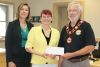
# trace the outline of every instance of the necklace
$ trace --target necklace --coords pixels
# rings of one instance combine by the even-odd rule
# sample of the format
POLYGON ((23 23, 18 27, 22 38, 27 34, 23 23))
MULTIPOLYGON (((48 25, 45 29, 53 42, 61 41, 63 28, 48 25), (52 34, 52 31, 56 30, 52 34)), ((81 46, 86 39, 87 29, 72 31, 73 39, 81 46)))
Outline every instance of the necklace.
POLYGON ((70 44, 72 43, 72 39, 71 36, 80 26, 83 22, 84 21, 79 21, 77 25, 71 30, 69 30, 69 26, 70 25, 66 26, 66 31, 68 35, 67 39, 66 37, 66 41, 69 45, 70 44))

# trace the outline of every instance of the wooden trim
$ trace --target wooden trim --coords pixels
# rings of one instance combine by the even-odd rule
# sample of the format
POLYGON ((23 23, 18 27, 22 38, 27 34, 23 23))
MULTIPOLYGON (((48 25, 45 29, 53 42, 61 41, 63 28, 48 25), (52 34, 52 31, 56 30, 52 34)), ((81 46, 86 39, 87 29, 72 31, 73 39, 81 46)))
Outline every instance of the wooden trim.
POLYGON ((0 67, 6 67, 6 58, 5 51, 4 53, 0 53, 0 67))

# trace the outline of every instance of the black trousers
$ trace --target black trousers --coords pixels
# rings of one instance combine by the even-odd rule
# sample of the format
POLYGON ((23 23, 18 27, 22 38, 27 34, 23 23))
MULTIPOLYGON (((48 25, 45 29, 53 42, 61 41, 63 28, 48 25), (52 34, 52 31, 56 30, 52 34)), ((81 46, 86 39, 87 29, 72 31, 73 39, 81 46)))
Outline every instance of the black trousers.
POLYGON ((27 62, 15 62, 16 66, 17 67, 31 67, 32 66, 31 63, 27 62))
MULTIPOLYGON (((16 66, 17 67, 32 67, 32 64, 28 62, 14 62, 16 66)), ((7 66, 8 67, 8 63, 7 66)))

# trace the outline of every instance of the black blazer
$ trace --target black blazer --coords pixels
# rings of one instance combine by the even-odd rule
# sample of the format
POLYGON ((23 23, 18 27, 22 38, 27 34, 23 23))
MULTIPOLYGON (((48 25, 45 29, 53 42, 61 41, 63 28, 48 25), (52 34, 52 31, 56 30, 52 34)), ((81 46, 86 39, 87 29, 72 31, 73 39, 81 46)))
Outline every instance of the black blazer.
MULTIPOLYGON (((5 40, 6 54, 6 58, 7 62, 13 61, 14 62, 30 62, 31 56, 31 54, 25 51, 25 48, 22 48, 21 45, 21 37, 22 39, 21 34, 20 24, 19 20, 15 20, 9 23, 7 28, 5 40)), ((31 29, 33 25, 31 23, 27 22, 28 29, 30 30, 31 29)))

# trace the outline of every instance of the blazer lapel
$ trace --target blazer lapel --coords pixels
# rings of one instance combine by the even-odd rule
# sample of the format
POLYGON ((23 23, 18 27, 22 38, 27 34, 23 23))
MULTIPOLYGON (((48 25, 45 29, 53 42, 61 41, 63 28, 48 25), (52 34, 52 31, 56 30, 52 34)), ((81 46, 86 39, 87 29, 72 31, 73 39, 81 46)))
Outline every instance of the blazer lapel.
POLYGON ((21 39, 21 31, 20 26, 20 22, 21 21, 17 20, 16 25, 16 30, 18 33, 17 34, 20 41, 21 39))
POLYGON ((53 32, 51 27, 51 37, 49 42, 49 46, 51 46, 53 38, 53 32))
POLYGON ((38 32, 42 35, 40 35, 41 39, 44 43, 44 45, 47 45, 47 42, 43 33, 42 32, 42 27, 40 25, 40 32, 38 32))

